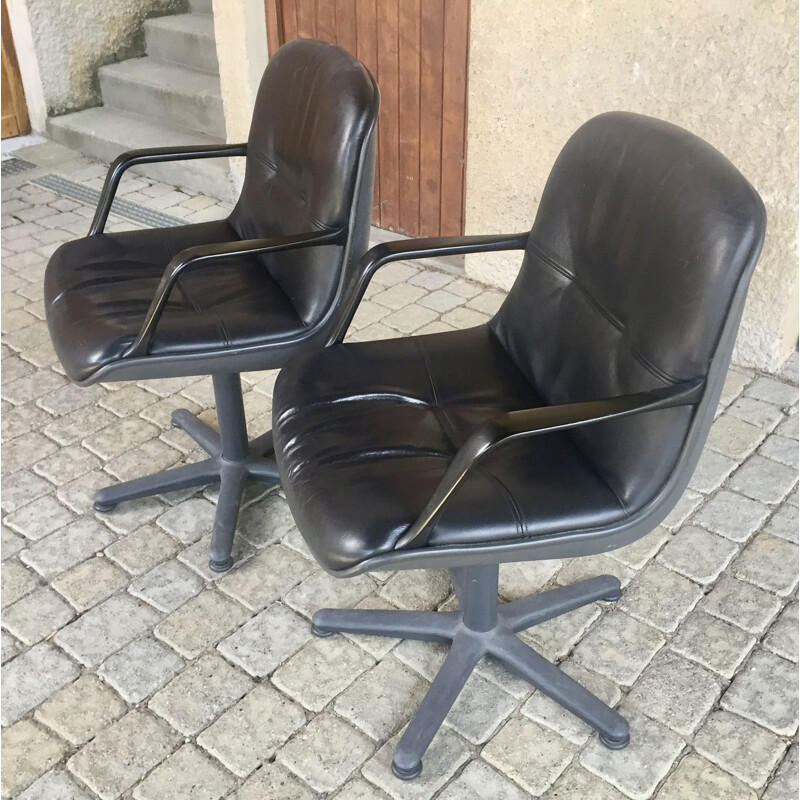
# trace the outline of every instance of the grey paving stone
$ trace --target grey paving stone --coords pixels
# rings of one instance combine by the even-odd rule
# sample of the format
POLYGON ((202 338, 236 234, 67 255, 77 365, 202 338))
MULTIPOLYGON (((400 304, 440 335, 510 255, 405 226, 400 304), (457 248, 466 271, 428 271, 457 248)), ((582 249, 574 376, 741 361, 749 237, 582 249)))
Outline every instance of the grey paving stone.
POLYGON ((641 571, 625 590, 618 604, 627 614, 664 632, 673 632, 704 594, 696 584, 657 564, 651 564, 641 571))
POLYGON ((309 575, 316 570, 315 564, 282 544, 275 544, 262 551, 239 568, 232 571, 220 580, 218 585, 220 590, 229 595, 253 611, 259 611, 285 594, 309 575))
POLYGON ((4 521, 8 526, 32 541, 37 541, 70 523, 75 518, 73 513, 60 504, 53 495, 48 494, 8 515, 4 521))
POLYGON ((746 719, 723 710, 719 710, 712 713, 694 738, 693 746, 702 755, 720 767, 756 789, 760 789, 764 784, 786 751, 786 743, 776 735, 746 719))
POLYGON ((600 778, 573 762, 564 772, 549 790, 542 796, 548 800, 599 800, 625 800, 626 796, 600 778))
POLYGON ((615 751, 611 757, 607 748, 595 737, 580 756, 580 765, 617 788, 633 800, 646 800, 651 797, 658 784, 668 772, 684 747, 683 738, 663 725, 640 714, 631 709, 625 709, 624 714, 631 727, 631 742, 624 750, 615 751))
POLYGON ((253 484, 253 487, 260 490, 261 499, 242 510, 237 525, 237 535, 241 535, 256 548, 261 549, 275 543, 296 527, 293 517, 286 501, 278 492, 272 491, 263 496, 264 485, 253 484))
POLYGON ((683 494, 673 509, 663 521, 661 525, 671 531, 677 530, 702 502, 703 498, 701 494, 688 488, 683 494))
POLYGON ((160 564, 130 584, 129 590, 131 594, 147 602, 159 610, 166 613, 174 611, 200 592, 203 588, 204 584, 200 577, 177 561, 171 560, 160 564))
POLYGON ((52 695, 36 709, 34 716, 37 721, 43 724, 74 745, 80 745, 94 737, 97 732, 124 714, 128 708, 114 690, 104 684, 93 673, 84 673, 78 680, 52 695))
POLYGON ((216 511, 216 507, 206 499, 194 497, 186 500, 167 510, 156 520, 157 524, 170 534, 185 544, 191 544, 199 540, 205 535, 211 535, 216 511))
POLYGON ((55 692, 75 679, 79 673, 77 665, 50 643, 43 642, 16 657, 2 668, 0 716, 3 725, 9 725, 40 704, 55 692))
POLYGON ((562 565, 562 561, 556 560, 518 562, 516 563, 501 564, 499 570, 499 592, 501 597, 511 601, 524 598, 541 590, 549 580, 557 574, 562 565))
POLYGON ((194 659, 236 629, 248 619, 249 613, 234 601, 211 588, 201 593, 184 604, 159 623, 155 629, 155 635, 187 659, 194 659))
POLYGON ((722 577, 709 594, 704 597, 700 604, 701 608, 711 614, 757 635, 764 631, 780 610, 781 602, 777 597, 754 586, 727 575, 722 577))
POLYGON ((35 431, 31 431, 3 444, 3 460, 2 467, 4 473, 12 473, 20 469, 31 466, 41 458, 50 454, 58 449, 57 445, 42 434, 35 431))
POLYGON ((380 596, 399 608, 413 610, 435 610, 448 597, 452 590, 452 586, 448 573, 444 570, 402 570, 395 573, 384 585, 379 592, 380 596))
POLYGON ((224 711, 244 696, 252 687, 252 681, 242 672, 217 655, 207 653, 190 665, 154 696, 147 704, 153 711, 166 720, 175 728, 188 736, 195 735, 205 728, 224 711))
POLYGON ((1 653, 0 662, 4 664, 14 658, 24 649, 24 645, 16 640, 9 634, 4 631, 0 632, 0 647, 1 653))
POLYGON ((764 504, 733 492, 722 490, 709 500, 694 517, 694 522, 718 534, 737 542, 745 541, 760 528, 770 513, 770 509, 764 504))
POLYGON ((476 760, 469 763, 462 773, 448 785, 439 796, 440 800, 489 800, 526 800, 529 796, 526 792, 481 760, 476 760))
POLYGON ((756 650, 735 678, 720 702, 723 708, 752 720, 782 736, 792 736, 798 728, 798 690, 796 665, 768 651, 756 650))
POLYGON ((444 723, 470 742, 476 745, 486 743, 517 707, 517 700, 493 682, 488 680, 475 671, 470 677, 446 718, 444 723))
POLYGON ((788 494, 797 482, 797 473, 796 469, 758 455, 754 455, 746 461, 744 465, 732 475, 728 482, 729 486, 742 494, 765 503, 778 503, 788 494))
POLYGON ((719 696, 722 690, 719 680, 709 671, 669 650, 662 650, 654 659, 636 683, 626 698, 626 704, 634 706, 651 718, 661 722, 682 735, 689 736, 700 724, 719 696))
POLYGON ((618 560, 612 559, 606 555, 595 555, 566 560, 555 581, 560 585, 568 585, 600 575, 607 574, 618 578, 623 587, 629 583, 633 575, 633 571, 618 560))
POLYGON ((763 532, 756 536, 732 564, 731 572, 737 577, 783 596, 792 592, 798 581, 798 570, 797 566, 798 550, 796 545, 763 532))
MULTIPOLYGON (((580 745, 587 741, 592 732, 592 728, 537 689, 521 709, 522 714, 532 720, 551 729, 576 745, 580 745)), ((559 665, 560 669, 598 697, 609 706, 614 707, 622 696, 618 688, 612 681, 571 661, 566 661, 559 665)))
POLYGON ((754 425, 769 430, 773 429, 783 417, 781 410, 773 405, 763 402, 752 397, 744 396, 737 399, 728 409, 728 413, 754 425))
POLYGON ((132 642, 110 657, 99 667, 98 674, 113 687, 127 702, 136 704, 163 686, 182 670, 184 663, 180 657, 165 646, 149 637, 145 637, 132 642))
POLYGON ((133 640, 144 634, 159 620, 161 615, 141 601, 123 594, 113 596, 90 610, 74 622, 59 631, 55 638, 57 644, 81 663, 89 667, 96 667, 109 656, 133 640))
POLYGON ((763 796, 763 800, 794 800, 798 795, 798 745, 795 743, 777 771, 775 777, 767 788, 763 796))
POLYGON ((770 435, 758 450, 758 454, 791 467, 797 470, 798 466, 798 447, 796 439, 780 435, 770 435))
POLYGON ((634 569, 639 569, 659 551, 670 535, 665 528, 660 526, 631 544, 608 553, 609 557, 613 558, 634 569))
POLYGON ((105 464, 105 470, 120 481, 132 480, 148 474, 152 474, 176 466, 180 458, 180 453, 157 438, 152 438, 131 449, 126 450, 105 464))
POLYGON ((26 719, 18 722, 2 731, 1 740, 3 759, 1 781, 3 798, 14 797, 61 759, 66 750, 65 744, 39 726, 26 719))
POLYGON ((707 495, 717 489, 739 464, 737 460, 728 457, 707 447, 703 452, 689 484, 692 488, 707 495))
POLYGON ((234 778, 220 766, 192 744, 186 744, 162 762, 133 790, 133 797, 137 800, 209 800, 217 800, 225 795, 234 785, 234 778))
POLYGON ((72 445, 60 449, 53 454, 47 456, 35 464, 33 468, 36 473, 42 476, 57 486, 61 486, 79 478, 89 472, 102 466, 102 462, 97 457, 78 445, 72 445))
POLYGON ((678 653, 700 664, 729 679, 748 654, 755 642, 753 636, 726 622, 701 611, 696 611, 684 623, 671 642, 671 647, 678 653))
POLYGON ((0 602, 3 608, 8 607, 35 590, 40 586, 40 581, 36 573, 28 569, 15 559, 4 561, 2 565, 2 580, 0 580, 0 592, 1 598, 0 602))
POLYGON ((239 789, 232 797, 232 800, 315 800, 318 796, 305 784, 288 771, 277 764, 268 763, 252 775, 239 789))
POLYGON ((529 720, 516 718, 510 720, 492 739, 483 749, 482 756, 487 762, 508 776, 526 790, 535 796, 540 795, 550 787, 571 761, 575 753, 575 747, 553 732, 536 724, 529 720))
POLYGON ((35 590, 4 610, 2 622, 4 628, 26 644, 31 645, 49 636, 72 619, 75 614, 74 610, 54 591, 47 586, 35 590))
POLYGON ((700 584, 707 584, 715 581, 737 551, 737 546, 724 538, 698 527, 688 526, 681 529, 664 547, 656 557, 656 561, 700 584))
POLYGON ((53 485, 43 478, 39 477, 29 470, 21 470, 11 475, 4 476, 0 482, 2 498, 1 502, 3 512, 10 513, 35 500, 54 491, 53 485))
POLYGON ((77 785, 67 773, 59 768, 55 768, 40 777, 22 793, 18 796, 18 800, 92 800, 89 794, 77 785))
MULTIPOLYGON (((105 428, 117 419, 114 415, 98 406, 87 408, 82 408, 64 416, 58 417, 43 428, 43 432, 49 437, 62 446, 76 444, 89 437, 97 436, 99 431, 105 428)), ((102 453, 99 453, 91 448, 86 448, 98 455, 103 457, 102 453)))
POLYGON ((177 542, 154 525, 146 525, 120 539, 106 549, 106 555, 117 563, 130 574, 141 575, 163 561, 171 558, 178 552, 180 548, 177 542))
POLYGON ((375 582, 368 576, 362 575, 344 580, 335 578, 322 571, 317 571, 285 595, 284 600, 289 606, 310 618, 316 610, 324 607, 339 608, 352 608, 375 589, 375 582))
POLYGON ((670 775, 656 797, 660 800, 683 800, 691 796, 724 800, 755 800, 757 794, 730 775, 696 754, 690 754, 682 759, 674 773, 670 775))
POLYGON ((797 507, 790 504, 786 504, 779 507, 767 523, 764 529, 767 532, 778 537, 797 544, 798 542, 798 531, 800 528, 800 521, 797 507))
POLYGON ((538 625, 520 633, 521 638, 551 661, 556 661, 566 656, 584 636, 586 632, 600 616, 601 610, 595 603, 581 608, 538 625))
POLYGON ((622 686, 631 686, 664 643, 664 638, 654 629, 620 612, 612 612, 599 621, 581 641, 575 649, 573 655, 576 661, 589 669, 601 673, 622 686))
POLYGON ((114 542, 114 537, 109 530, 92 518, 81 518, 36 543, 20 554, 21 560, 33 568, 44 577, 50 579, 92 556, 114 542))
POLYGON ((766 435, 765 430, 726 413, 718 417, 712 425, 707 442, 712 449, 735 460, 740 461, 747 457, 760 443, 766 435))
POLYGON ((360 777, 355 777, 347 782, 336 795, 336 800, 388 800, 389 796, 384 792, 360 777))
POLYGON ((115 800, 141 780, 145 775, 168 756, 180 741, 180 737, 164 723, 145 711, 134 709, 119 720, 103 730, 91 741, 68 760, 67 768, 104 800, 115 800))
POLYGON ((402 726, 413 714, 427 691, 428 683, 395 658, 389 656, 352 683, 338 698, 334 706, 336 712, 378 741, 386 739, 402 726))
POLYGON ((798 662, 798 604, 795 600, 787 606, 770 629, 763 643, 766 648, 789 660, 798 662))
POLYGON ((330 792, 342 785, 352 772, 360 766, 373 751, 374 746, 367 736, 331 714, 317 715, 303 728, 278 752, 277 760, 318 792, 330 792))
POLYGON ((26 543, 25 539, 9 530, 4 524, 0 529, 0 548, 3 561, 17 554, 25 547, 26 543))
POLYGON ((229 710, 225 712, 198 737, 197 742, 228 769, 241 778, 247 777, 262 764, 272 759, 279 747, 307 722, 303 708, 287 698, 267 684, 260 684, 229 710))
POLYGON ((312 711, 320 711, 364 672, 374 665, 374 659, 363 650, 342 637, 332 637, 328 639, 314 639, 308 643, 272 674, 272 682, 285 693, 312 711))
POLYGON ((263 677, 271 673, 281 664, 297 652, 312 636, 309 623, 280 603, 274 603, 245 624, 233 634, 221 642, 218 646, 219 651, 231 661, 245 669, 251 675, 263 677))
POLYGON ((109 597, 128 583, 129 577, 125 572, 105 557, 95 557, 83 562, 53 579, 50 584, 78 611, 83 612, 109 597))
POLYGON ((798 439, 800 435, 800 422, 797 411, 793 409, 778 426, 775 430, 775 434, 794 439, 798 439))
POLYGON ((772 378, 762 376, 757 378, 745 392, 747 396, 782 407, 788 406, 798 401, 798 390, 796 386, 791 385, 776 380, 772 378))
POLYGON ((110 412, 103 409, 99 409, 104 415, 103 419, 106 423, 102 430, 95 428, 93 433, 87 432, 82 437, 82 444, 85 448, 105 461, 110 461, 128 450, 138 446, 151 439, 158 436, 159 430, 156 426, 148 423, 137 417, 132 417, 120 420, 110 412))

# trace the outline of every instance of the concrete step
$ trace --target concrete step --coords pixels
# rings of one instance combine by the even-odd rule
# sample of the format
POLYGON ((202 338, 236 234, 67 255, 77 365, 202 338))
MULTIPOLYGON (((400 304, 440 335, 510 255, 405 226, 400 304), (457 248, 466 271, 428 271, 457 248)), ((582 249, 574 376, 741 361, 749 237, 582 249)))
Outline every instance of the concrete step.
POLYGON ((161 61, 151 57, 142 57, 103 66, 98 71, 101 93, 104 105, 131 112, 221 138, 225 137, 225 124, 218 76, 161 61))
MULTIPOLYGON (((98 107, 48 119, 47 128, 52 139, 91 157, 110 162, 123 151, 140 148, 174 145, 215 144, 222 140, 188 129, 107 107, 98 107)), ((160 181, 200 192, 219 199, 231 200, 232 189, 228 159, 215 158, 148 165, 134 168, 134 171, 160 181)))
POLYGON ((212 0, 189 0, 189 8, 194 13, 213 15, 212 0))
POLYGON ((144 25, 147 55, 160 60, 211 73, 218 73, 218 65, 214 33, 214 23, 212 15, 190 13, 146 19, 144 25))

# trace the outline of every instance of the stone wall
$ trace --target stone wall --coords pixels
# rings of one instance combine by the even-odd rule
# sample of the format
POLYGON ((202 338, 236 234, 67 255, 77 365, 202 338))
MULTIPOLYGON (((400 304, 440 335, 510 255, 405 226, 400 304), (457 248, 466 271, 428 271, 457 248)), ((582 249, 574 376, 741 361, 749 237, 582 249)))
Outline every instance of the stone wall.
POLYGON ((179 12, 187 8, 186 0, 104 0, 101 4, 90 0, 26 0, 27 13, 39 67, 47 115, 57 115, 100 104, 96 70, 105 64, 144 54, 143 21, 148 17, 179 12))
MULTIPOLYGON (((753 281, 734 358, 737 362, 769 370, 777 367, 796 345, 798 330, 796 229, 798 216, 798 38, 797 3, 778 0, 751 3, 744 0, 602 0, 472 0, 471 20, 466 233, 513 231, 530 227, 551 165, 568 136, 587 119, 606 110, 621 109, 648 114, 674 122, 703 137, 727 155, 760 192, 766 204, 769 220, 766 244, 753 281)), ((519 267, 517 255, 468 257, 467 270, 470 276, 508 289, 519 267)))

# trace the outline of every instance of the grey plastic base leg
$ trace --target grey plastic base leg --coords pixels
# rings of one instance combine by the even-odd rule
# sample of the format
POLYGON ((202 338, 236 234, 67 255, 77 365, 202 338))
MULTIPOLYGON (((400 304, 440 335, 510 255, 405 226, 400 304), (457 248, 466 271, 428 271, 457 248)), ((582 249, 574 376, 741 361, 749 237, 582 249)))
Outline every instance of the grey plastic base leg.
POLYGON ((337 631, 452 643, 447 658, 396 747, 392 768, 397 777, 408 781, 421 773, 423 756, 478 661, 485 655, 489 655, 596 729, 603 744, 612 749, 622 749, 629 743, 629 726, 624 718, 518 638, 516 632, 598 600, 612 601, 620 596, 620 583, 614 576, 600 576, 504 605, 497 605, 498 565, 481 565, 450 570, 460 609, 456 612, 432 612, 322 609, 313 615, 312 630, 317 636, 327 636, 337 631))
POLYGON ((217 572, 227 571, 233 564, 231 553, 242 494, 248 478, 271 484, 279 483, 278 469, 273 454, 271 430, 248 443, 239 375, 235 374, 212 375, 214 386, 220 434, 183 408, 172 413, 172 424, 189 434, 211 457, 203 461, 175 468, 164 472, 101 489, 95 495, 94 507, 99 512, 111 511, 118 502, 220 482, 220 490, 211 542, 209 568, 217 572))

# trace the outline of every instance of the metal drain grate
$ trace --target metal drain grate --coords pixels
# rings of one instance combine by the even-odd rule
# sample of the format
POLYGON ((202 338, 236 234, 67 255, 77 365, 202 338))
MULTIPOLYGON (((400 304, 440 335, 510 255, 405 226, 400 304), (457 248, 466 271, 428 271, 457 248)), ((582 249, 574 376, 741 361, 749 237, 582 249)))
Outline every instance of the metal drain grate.
POLYGON ((0 177, 6 177, 15 175, 31 169, 36 168, 35 164, 20 158, 10 157, 9 158, 2 160, 0 168, 0 177))
MULTIPOLYGON (((140 204, 117 197, 113 202, 111 213, 115 215, 149 227, 174 227, 187 224, 185 220, 178 217, 154 210, 140 204)), ((47 174, 31 182, 35 184, 77 201, 96 207, 100 197, 100 191, 83 185, 55 174, 47 174)))

